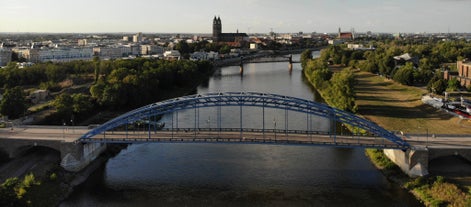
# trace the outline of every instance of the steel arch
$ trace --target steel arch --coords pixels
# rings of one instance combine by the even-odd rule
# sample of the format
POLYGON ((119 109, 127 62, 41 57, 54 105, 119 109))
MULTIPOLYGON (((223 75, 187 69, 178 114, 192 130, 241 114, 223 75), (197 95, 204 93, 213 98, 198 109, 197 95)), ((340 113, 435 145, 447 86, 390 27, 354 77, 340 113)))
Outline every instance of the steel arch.
POLYGON ((166 114, 182 110, 198 108, 226 106, 245 106, 273 108, 299 112, 327 118, 363 129, 377 136, 385 138, 396 144, 404 149, 409 148, 409 144, 391 132, 379 126, 375 123, 347 112, 320 103, 299 98, 274 94, 254 92, 223 92, 219 93, 215 93, 199 94, 175 98, 147 105, 128 112, 107 122, 100 126, 89 131, 79 139, 85 140, 114 128, 143 119, 147 117, 166 114))

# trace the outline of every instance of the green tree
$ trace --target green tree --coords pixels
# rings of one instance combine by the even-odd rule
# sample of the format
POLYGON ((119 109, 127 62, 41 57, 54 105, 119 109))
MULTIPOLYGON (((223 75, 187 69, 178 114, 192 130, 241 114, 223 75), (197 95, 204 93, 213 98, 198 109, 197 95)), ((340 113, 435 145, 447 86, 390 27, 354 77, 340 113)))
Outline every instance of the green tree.
POLYGON ((0 206, 6 206, 4 207, 13 206, 32 206, 30 202, 26 196, 28 189, 35 185, 40 185, 41 183, 37 180, 36 180, 34 175, 31 173, 26 175, 22 181, 17 178, 8 178, 5 182, 0 185, 0 206))
POLYGON ((398 69, 395 73, 393 77, 393 78, 395 81, 404 85, 412 85, 414 81, 414 68, 412 63, 407 63, 406 65, 398 69))
POLYGON ((94 67, 94 72, 95 80, 95 84, 98 81, 100 73, 100 58, 97 56, 96 55, 93 59, 94 67))
POLYGON ((431 87, 431 91, 437 94, 444 94, 442 93, 446 90, 447 86, 447 82, 443 79, 441 79, 433 83, 431 87))
POLYGON ((355 103, 354 83, 354 76, 353 72, 349 69, 345 69, 340 72, 334 74, 330 80, 330 87, 325 89, 325 98, 327 103, 332 106, 340 109, 345 110, 352 112, 356 112, 357 108, 355 103))
POLYGON ((451 78, 448 82, 446 90, 447 92, 458 91, 460 87, 460 82, 455 78, 451 78))
POLYGON ((224 54, 228 54, 229 53, 231 49, 230 46, 226 45, 222 46, 219 50, 219 53, 224 54))
POLYGON ((341 59, 341 64, 345 66, 347 66, 349 61, 349 58, 345 55, 343 55, 341 59))
POLYGON ((4 115, 8 116, 9 118, 14 119, 19 117, 24 114, 27 109, 27 106, 25 96, 21 87, 17 86, 16 87, 9 89, 6 90, 0 103, 0 112, 4 115))
POLYGON ((300 60, 302 68, 304 69, 306 66, 308 61, 312 59, 312 51, 308 49, 306 50, 304 50, 301 54, 300 60))
POLYGON ((190 47, 186 41, 182 40, 183 41, 179 41, 175 47, 177 51, 178 50, 184 57, 189 56, 189 55, 191 52, 190 47))
POLYGON ((0 206, 10 207, 19 206, 24 206, 25 203, 20 201, 17 196, 16 190, 20 184, 21 183, 19 179, 15 177, 16 178, 8 178, 4 183, 0 185, 0 206))
POLYGON ((71 115, 73 111, 73 104, 74 102, 72 96, 68 94, 64 93, 56 97, 53 103, 53 104, 56 109, 58 113, 65 115, 71 115))
POLYGON ((92 103, 89 96, 82 94, 73 94, 71 97, 73 101, 72 109, 73 113, 78 114, 84 113, 89 111, 93 108, 93 104, 92 103))
POLYGON ((97 83, 96 83, 90 87, 90 93, 95 100, 99 103, 101 104, 103 96, 104 88, 105 90, 106 85, 104 81, 100 79, 97 83))

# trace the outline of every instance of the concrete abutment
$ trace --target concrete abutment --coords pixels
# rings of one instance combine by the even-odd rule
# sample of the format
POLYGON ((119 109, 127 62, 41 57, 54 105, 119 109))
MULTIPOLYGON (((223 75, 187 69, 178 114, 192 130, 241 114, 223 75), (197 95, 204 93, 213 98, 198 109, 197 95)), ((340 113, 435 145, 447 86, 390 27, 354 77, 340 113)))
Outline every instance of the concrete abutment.
POLYGON ((63 150, 61 150, 61 157, 62 159, 60 164, 64 169, 68 171, 77 172, 83 169, 99 156, 102 152, 106 150, 106 144, 100 143, 88 143, 84 144, 80 143, 68 143, 63 145, 63 150))
POLYGON ((414 177, 425 176, 429 174, 429 163, 434 159, 441 157, 449 156, 454 155, 458 155, 471 162, 471 149, 457 149, 445 148, 441 149, 429 148, 424 148, 422 149, 410 149, 405 151, 401 150, 393 149, 384 149, 383 151, 386 156, 397 165, 401 168, 401 170, 409 176, 414 177))
POLYGON ((100 143, 91 143, 71 142, 67 142, 55 140, 37 140, 15 139, 0 139, 0 151, 5 154, 10 158, 15 158, 21 155, 28 150, 34 147, 40 146, 50 148, 58 151, 61 155, 61 162, 60 164, 65 170, 75 172, 79 171, 84 168, 99 156, 102 152, 106 150, 106 144, 100 143))

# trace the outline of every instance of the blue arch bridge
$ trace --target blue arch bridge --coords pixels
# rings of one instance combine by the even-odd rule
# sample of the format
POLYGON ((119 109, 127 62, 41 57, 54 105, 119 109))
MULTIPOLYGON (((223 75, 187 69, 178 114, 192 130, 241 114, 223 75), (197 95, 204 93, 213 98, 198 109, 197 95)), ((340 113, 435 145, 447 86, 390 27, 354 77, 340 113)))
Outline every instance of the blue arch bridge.
POLYGON ((405 150, 411 148, 408 143, 393 133, 386 130, 374 123, 351 113, 330 107, 324 104, 298 98, 274 94, 251 92, 226 92, 194 95, 176 98, 152 104, 130 111, 99 126, 85 133, 78 141, 85 143, 136 143, 159 142, 184 143, 238 143, 271 144, 318 145, 324 145, 342 147, 353 147, 399 149, 405 150), (200 108, 212 108, 212 117, 216 117, 215 126, 200 127, 200 108), (258 111, 259 123, 250 127, 243 123, 244 117, 249 113, 253 113, 254 108, 258 111), (323 117, 331 122, 328 130, 319 130, 313 126, 313 118, 323 117), (302 115, 296 123, 303 123, 303 129, 292 129, 289 117, 294 112, 302 115), (271 117, 266 118, 266 110, 275 110, 284 115, 284 120, 275 120, 271 121, 271 117), (192 126, 182 127, 183 123, 179 123, 179 113, 186 113, 185 120, 192 119, 192 126), (224 107, 232 107, 236 112, 232 111, 231 116, 224 116, 223 111, 224 107), (171 116, 171 121, 158 122, 163 115, 171 116), (339 125, 348 126, 350 133, 337 129, 339 125), (230 118, 232 127, 222 126, 230 118), (277 121, 284 124, 283 128, 276 126, 277 121), (233 114, 238 114, 238 119, 233 114))

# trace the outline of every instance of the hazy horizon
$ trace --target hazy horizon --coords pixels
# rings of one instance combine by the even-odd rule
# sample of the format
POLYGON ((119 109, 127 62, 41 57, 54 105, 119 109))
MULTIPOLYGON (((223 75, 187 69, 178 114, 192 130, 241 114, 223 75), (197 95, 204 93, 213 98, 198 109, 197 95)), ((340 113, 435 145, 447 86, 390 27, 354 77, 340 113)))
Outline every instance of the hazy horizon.
POLYGON ((215 15, 221 18, 224 32, 263 33, 273 31, 277 33, 292 33, 301 31, 305 33, 332 33, 337 31, 340 26, 343 31, 351 31, 353 27, 356 32, 395 33, 471 33, 471 12, 468 11, 471 6, 471 0, 406 0, 386 1, 364 0, 360 1, 346 0, 334 0, 330 1, 314 0, 296 0, 290 1, 272 0, 241 0, 236 2, 227 0, 221 0, 217 1, 205 0, 186 2, 182 0, 165 1, 138 0, 131 2, 120 0, 113 1, 107 0, 98 1, 84 0, 78 3, 60 0, 46 0, 42 1, 26 0, 22 1, 12 0, 2 0, 3 11, 0 16, 3 21, 0 25, 0 33, 132 33, 141 32, 145 33, 192 34, 210 34, 212 30, 212 21, 215 15))

